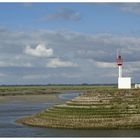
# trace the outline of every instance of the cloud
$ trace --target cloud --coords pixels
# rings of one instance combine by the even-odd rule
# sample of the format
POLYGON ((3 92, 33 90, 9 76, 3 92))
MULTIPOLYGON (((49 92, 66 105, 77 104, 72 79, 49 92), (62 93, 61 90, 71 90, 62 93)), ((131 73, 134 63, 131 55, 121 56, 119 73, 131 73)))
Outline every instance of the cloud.
POLYGON ((22 76, 22 79, 25 80, 35 80, 38 79, 36 80, 41 79, 46 79, 50 76, 49 75, 43 74, 29 74, 31 75, 26 75, 22 76))
POLYGON ((71 9, 67 8, 60 8, 58 9, 57 9, 56 13, 50 14, 45 17, 44 17, 40 20, 44 21, 57 20, 64 20, 77 21, 81 20, 81 18, 80 13, 77 12, 71 9))
POLYGON ((2 73, 0 73, 0 77, 3 77, 8 76, 6 74, 2 73))
POLYGON ((94 61, 101 62, 115 62, 116 52, 117 49, 121 49, 124 60, 128 62, 136 61, 140 61, 140 40, 139 36, 115 34, 107 33, 88 34, 75 32, 64 30, 42 30, 30 31, 30 33, 29 33, 22 31, 18 31, 0 30, 0 39, 1 37, 0 44, 0 60, 8 64, 16 62, 21 64, 25 64, 27 62, 39 66, 45 66, 46 62, 46 57, 54 57, 66 60, 75 62, 76 61, 80 61, 84 62, 84 60, 89 59, 96 60, 94 61), (48 44, 49 42, 49 47, 47 47, 43 44, 48 44), (17 56, 21 56, 18 59, 17 61, 17 56), (42 44, 40 44, 40 42, 45 42, 42 44), (30 57, 35 56, 34 59, 30 57), (36 46, 35 48, 31 47, 32 46, 36 46), (26 44, 30 44, 27 47, 26 44), (55 52, 55 56, 54 56, 54 52, 55 52))
POLYGON ((37 57, 51 57, 53 54, 53 49, 51 48, 46 48, 45 45, 41 44, 40 44, 35 47, 37 48, 32 48, 29 46, 26 47, 24 51, 25 53, 25 54, 37 57))
POLYGON ((103 68, 116 68, 116 67, 115 63, 102 62, 96 62, 94 63, 98 66, 96 67, 103 68))
POLYGON ((140 50, 140 38, 132 35, 133 36, 123 35, 109 34, 99 33, 101 34, 96 34, 89 36, 87 34, 88 39, 84 38, 81 44, 82 45, 89 46, 87 47, 83 47, 83 48, 78 50, 77 52, 77 56, 80 57, 84 58, 91 59, 101 62, 115 62, 116 60, 116 53, 117 49, 121 49, 122 54, 125 61, 129 62, 130 61, 139 61, 140 59, 140 54, 139 56, 140 50), (85 44, 87 41, 87 45, 85 44))
POLYGON ((11 61, 5 62, 7 61, 0 61, 0 67, 10 67, 8 66, 13 67, 32 67, 32 64, 28 62, 24 63, 16 63, 11 61))
POLYGON ((128 3, 130 4, 126 3, 128 4, 122 4, 120 8, 122 11, 136 14, 140 14, 140 3, 128 3))
POLYGON ((78 65, 69 61, 63 61, 58 58, 53 58, 55 59, 51 59, 50 62, 47 63, 47 67, 55 68, 60 67, 77 67, 78 65))
MULTIPOLYGON (((61 73, 57 74, 59 73, 44 74, 43 73, 41 74, 33 74, 22 76, 22 79, 31 80, 45 79, 48 79, 53 77, 54 78, 61 78, 59 77, 63 78, 62 77, 66 78, 70 78, 70 79, 74 78, 78 78, 81 76, 77 74, 73 74, 71 75, 68 73, 61 73)), ((0 73, 0 77, 4 75, 0 73)))
POLYGON ((105 79, 109 78, 108 82, 112 82, 115 81, 114 77, 117 72, 117 68, 114 67, 116 62, 116 49, 122 49, 121 54, 123 55, 124 63, 124 75, 126 72, 126 76, 132 75, 135 79, 139 80, 140 76, 139 72, 140 58, 140 36, 132 34, 126 35, 128 34, 100 33, 90 34, 65 30, 49 30, 45 29, 25 31, 16 31, 5 29, 0 29, 0 72, 8 76, 4 77, 4 75, 0 80, 0 84, 5 83, 9 84, 15 82, 30 84, 33 83, 37 84, 56 83, 95 83, 106 83, 105 79), (44 76, 44 78, 40 78, 43 74, 48 76, 44 76), (57 77, 61 73, 61 78, 57 77), (70 77, 74 75, 72 80, 70 77), (22 76, 25 79, 21 79, 22 76), (49 44, 49 46, 45 44, 49 44), (52 74, 55 73, 56 75, 52 74))

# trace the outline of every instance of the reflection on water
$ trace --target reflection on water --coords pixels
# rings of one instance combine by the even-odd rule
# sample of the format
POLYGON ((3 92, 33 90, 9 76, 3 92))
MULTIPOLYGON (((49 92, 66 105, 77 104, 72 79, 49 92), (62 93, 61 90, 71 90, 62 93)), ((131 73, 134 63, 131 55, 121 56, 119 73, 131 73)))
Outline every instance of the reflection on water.
POLYGON ((0 98, 0 137, 139 137, 140 135, 140 130, 82 130, 62 129, 44 128, 32 127, 14 123, 16 119, 31 115, 40 111, 47 108, 51 107, 55 104, 59 104, 63 103, 67 100, 71 99, 78 95, 78 93, 65 93, 67 94, 63 94, 57 95, 58 94, 46 95, 26 96, 16 96, 6 97, 0 98))

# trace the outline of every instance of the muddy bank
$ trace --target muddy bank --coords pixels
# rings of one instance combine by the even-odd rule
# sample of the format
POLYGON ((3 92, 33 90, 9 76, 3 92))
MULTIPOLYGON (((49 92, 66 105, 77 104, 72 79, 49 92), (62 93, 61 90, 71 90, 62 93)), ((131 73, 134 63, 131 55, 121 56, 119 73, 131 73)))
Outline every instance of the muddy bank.
POLYGON ((82 129, 140 129, 140 90, 112 90, 108 89, 104 90, 98 90, 96 89, 81 95, 75 98, 70 101, 68 101, 64 104, 60 105, 56 105, 52 108, 43 111, 28 117, 27 117, 17 120, 17 123, 21 123, 21 124, 39 127, 63 128, 82 129))

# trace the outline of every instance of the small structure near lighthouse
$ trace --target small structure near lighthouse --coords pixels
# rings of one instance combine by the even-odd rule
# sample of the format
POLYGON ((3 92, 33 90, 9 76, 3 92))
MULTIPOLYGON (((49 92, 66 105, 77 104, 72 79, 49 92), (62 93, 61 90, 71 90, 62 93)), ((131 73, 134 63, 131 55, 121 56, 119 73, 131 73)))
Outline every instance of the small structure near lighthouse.
POLYGON ((118 89, 130 89, 131 87, 131 78, 129 77, 123 77, 122 74, 122 70, 123 60, 121 55, 117 55, 117 60, 116 60, 118 67, 119 71, 118 78, 118 89))

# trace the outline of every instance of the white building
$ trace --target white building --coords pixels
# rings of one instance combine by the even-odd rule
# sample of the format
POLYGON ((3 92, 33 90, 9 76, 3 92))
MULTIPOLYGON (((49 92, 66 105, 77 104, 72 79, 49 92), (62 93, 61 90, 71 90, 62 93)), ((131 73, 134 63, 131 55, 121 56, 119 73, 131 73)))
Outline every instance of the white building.
POLYGON ((119 68, 118 72, 119 70, 118 77, 118 89, 131 89, 131 78, 129 77, 122 77, 122 70, 123 60, 120 54, 119 56, 118 54, 117 59, 118 70, 119 68))

